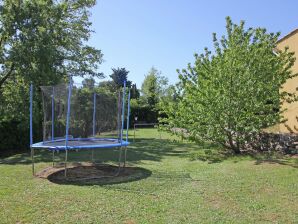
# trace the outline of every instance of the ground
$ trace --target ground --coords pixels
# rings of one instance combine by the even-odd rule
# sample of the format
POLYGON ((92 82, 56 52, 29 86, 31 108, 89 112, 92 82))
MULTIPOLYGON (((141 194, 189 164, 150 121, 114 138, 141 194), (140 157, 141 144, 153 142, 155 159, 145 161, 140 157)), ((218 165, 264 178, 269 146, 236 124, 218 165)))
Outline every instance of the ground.
MULTIPOLYGON (((298 159, 285 157, 268 158, 261 156, 253 158, 246 156, 231 157, 223 156, 214 153, 216 147, 209 144, 200 145, 179 140, 164 133, 160 135, 156 130, 150 129, 137 130, 136 140, 128 149, 128 166, 142 170, 136 178, 125 179, 110 183, 98 181, 90 182, 55 183, 47 179, 32 177, 29 153, 19 154, 0 159, 0 223, 145 223, 298 223, 298 159)), ((37 170, 41 170, 51 165, 51 154, 45 151, 36 154, 37 170)), ((116 151, 110 150, 96 151, 95 158, 105 163, 112 163, 117 157, 116 151)), ((75 161, 89 161, 91 152, 70 152, 70 160, 75 161)), ((63 153, 58 155, 63 160, 63 153)))

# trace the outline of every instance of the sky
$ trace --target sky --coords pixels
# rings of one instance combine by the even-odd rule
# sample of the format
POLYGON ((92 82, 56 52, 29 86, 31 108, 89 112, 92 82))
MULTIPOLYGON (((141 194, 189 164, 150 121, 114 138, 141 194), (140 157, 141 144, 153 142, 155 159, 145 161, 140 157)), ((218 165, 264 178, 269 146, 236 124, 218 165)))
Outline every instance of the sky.
POLYGON ((102 50, 104 61, 99 69, 108 77, 112 72, 111 68, 124 67, 129 71, 128 79, 136 83, 138 88, 140 88, 145 76, 152 66, 161 71, 162 75, 167 76, 171 84, 178 82, 178 75, 176 70, 186 68, 188 63, 194 63, 194 53, 202 53, 205 46, 213 50, 212 39, 212 33, 217 33, 219 37, 225 34, 225 17, 229 15, 234 23, 238 23, 243 19, 246 23, 246 27, 261 27, 265 28, 270 32, 281 32, 281 37, 287 34, 298 27, 298 0, 247 0, 245 1, 237 0, 120 0, 98 0, 96 6, 91 9, 91 18, 93 33, 88 44, 102 50))

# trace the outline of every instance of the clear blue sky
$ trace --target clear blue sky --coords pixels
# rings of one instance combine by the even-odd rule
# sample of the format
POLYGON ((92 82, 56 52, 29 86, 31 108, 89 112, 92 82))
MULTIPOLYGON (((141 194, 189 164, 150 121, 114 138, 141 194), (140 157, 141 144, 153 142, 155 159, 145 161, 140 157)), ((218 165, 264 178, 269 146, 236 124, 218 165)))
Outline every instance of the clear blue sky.
POLYGON ((93 33, 89 44, 102 50, 105 62, 101 66, 101 70, 108 77, 111 73, 111 67, 124 67, 130 71, 129 78, 140 88, 145 75, 149 70, 153 66, 162 72, 163 75, 169 78, 171 84, 178 81, 176 69, 186 68, 188 62, 194 62, 193 53, 201 53, 205 46, 212 49, 212 33, 215 32, 220 36, 225 33, 225 17, 230 16, 235 23, 245 19, 247 27, 264 27, 271 32, 275 32, 280 31, 283 36, 298 27, 298 1, 294 0, 248 0, 244 1, 236 0, 135 0, 98 0, 97 4, 92 10, 92 15, 91 19, 95 33, 93 33))

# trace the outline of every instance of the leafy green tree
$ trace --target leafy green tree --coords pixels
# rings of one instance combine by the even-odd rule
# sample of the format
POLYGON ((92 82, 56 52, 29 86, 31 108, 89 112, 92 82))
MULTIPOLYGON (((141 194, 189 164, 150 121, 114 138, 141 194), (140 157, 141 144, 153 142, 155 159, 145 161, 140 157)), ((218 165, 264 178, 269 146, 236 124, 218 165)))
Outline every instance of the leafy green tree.
POLYGON ((159 108, 165 107, 164 106, 174 102, 177 102, 178 94, 175 86, 173 85, 169 85, 168 87, 163 90, 163 94, 160 98, 159 104, 159 108))
MULTIPOLYGON (((166 96, 167 88, 168 81, 166 77, 162 76, 160 72, 156 68, 152 67, 146 76, 142 84, 141 93, 143 94, 135 100, 131 100, 131 111, 132 117, 138 116, 138 121, 151 123, 155 123, 158 121, 159 105, 160 101, 161 103, 162 98, 166 96)), ((133 88, 132 91, 133 94, 133 88)))
POLYGON ((140 92, 137 87, 136 84, 132 84, 131 87, 131 99, 138 99, 140 96, 140 92))
POLYGON ((95 86, 95 79, 91 77, 92 78, 85 78, 82 82, 83 87, 86 88, 93 89, 95 86))
POLYGON ((95 4, 95 0, 72 1, 60 0, 62 1, 42 0, 23 1, 9 0, 0 1, 0 64, 1 68, 0 75, 0 91, 7 80, 11 80, 18 76, 22 77, 27 82, 32 81, 37 84, 56 83, 63 78, 69 75, 80 76, 88 75, 102 77, 101 73, 97 72, 97 69, 102 60, 102 55, 101 51, 87 45, 86 44, 91 32, 89 18, 89 8, 95 4))
POLYGON ((115 90, 119 89, 118 88, 114 82, 115 81, 111 81, 109 80, 107 81, 103 81, 99 82, 98 87, 102 92, 106 92, 115 93, 115 90))
MULTIPOLYGON (((0 2, 0 68, 0 122, 13 122, 20 136, 25 136, 28 131, 28 105, 29 85, 31 81, 36 87, 44 85, 56 84, 68 78, 69 75, 76 76, 104 77, 102 73, 98 72, 98 68, 102 61, 102 54, 100 50, 91 47, 86 44, 92 31, 89 19, 89 10, 95 4, 95 0, 75 0, 71 1, 63 0, 56 1, 48 0, 4 0, 0 2)), ((34 123, 37 127, 41 125, 41 104, 40 91, 37 87, 34 92, 35 94, 35 116, 34 123)), ((0 139, 1 142, 6 139, 0 139)))
POLYGON ((293 100, 293 96, 283 91, 281 87, 287 80, 298 74, 291 74, 291 68, 295 60, 293 54, 286 49, 274 55, 274 51, 280 33, 267 33, 265 29, 259 28, 253 28, 245 29, 243 20, 239 25, 233 23, 228 16, 226 22, 227 35, 218 40, 215 33, 213 39, 215 51, 212 55, 206 47, 204 54, 196 55, 194 65, 189 64, 187 69, 178 72, 180 81, 178 90, 179 94, 178 102, 172 102, 164 107, 164 111, 167 115, 166 121, 169 128, 175 127, 187 130, 189 139, 200 141, 210 141, 218 143, 226 147, 235 153, 239 153, 248 146, 262 129, 275 124, 282 119, 280 104, 280 100, 293 100))
POLYGON ((128 81, 127 76, 129 72, 130 71, 128 71, 124 68, 112 68, 113 73, 110 76, 118 88, 122 87, 124 83, 125 80, 126 82, 126 86, 129 87, 131 86, 131 81, 128 81))
POLYGON ((142 94, 143 101, 148 104, 151 108, 156 108, 158 103, 160 99, 164 94, 164 92, 168 83, 168 79, 166 77, 162 76, 160 71, 159 71, 153 67, 152 67, 146 76, 142 84, 141 91, 143 95, 142 94))

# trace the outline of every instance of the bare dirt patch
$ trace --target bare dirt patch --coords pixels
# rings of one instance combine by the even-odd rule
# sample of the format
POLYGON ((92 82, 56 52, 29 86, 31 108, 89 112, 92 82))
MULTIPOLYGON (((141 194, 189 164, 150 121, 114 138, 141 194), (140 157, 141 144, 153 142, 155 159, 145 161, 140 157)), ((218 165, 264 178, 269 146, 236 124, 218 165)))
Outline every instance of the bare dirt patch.
POLYGON ((37 177, 46 179, 54 183, 59 184, 85 185, 98 185, 115 184, 134 181, 142 179, 147 177, 151 175, 150 171, 143 168, 133 167, 121 167, 120 170, 118 166, 106 164, 84 163, 75 163, 67 165, 67 175, 65 178, 65 170, 63 164, 59 164, 54 167, 48 167, 36 174, 37 177))

